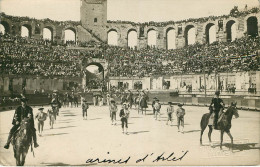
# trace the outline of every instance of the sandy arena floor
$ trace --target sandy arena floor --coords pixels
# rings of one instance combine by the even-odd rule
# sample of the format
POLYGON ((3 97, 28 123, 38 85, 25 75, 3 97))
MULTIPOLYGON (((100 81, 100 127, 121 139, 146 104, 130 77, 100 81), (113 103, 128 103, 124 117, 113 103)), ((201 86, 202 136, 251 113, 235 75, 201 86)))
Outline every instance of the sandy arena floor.
MULTIPOLYGON (((106 106, 98 107, 90 106, 87 120, 83 120, 80 108, 62 108, 53 129, 50 129, 49 120, 45 121, 43 136, 38 138, 39 147, 34 149, 35 158, 30 150, 27 156, 25 165, 29 166, 33 165, 42 166, 50 165, 54 166, 71 165, 171 165, 254 165, 259 164, 260 138, 260 112, 245 111, 239 110, 240 117, 232 120, 232 126, 231 133, 234 138, 234 149, 232 153, 229 149, 230 138, 224 133, 224 146, 222 151, 219 147, 220 135, 220 131, 213 131, 212 136, 213 144, 212 148, 209 144, 207 135, 208 129, 206 129, 203 139, 203 146, 200 146, 199 140, 200 136, 200 120, 202 115, 208 112, 207 108, 203 107, 197 107, 183 106, 186 110, 184 134, 177 131, 176 120, 175 113, 172 127, 166 124, 167 117, 166 110, 166 106, 162 106, 162 113, 160 121, 154 119, 150 105, 146 116, 137 113, 137 110, 132 109, 130 115, 129 122, 128 135, 122 133, 120 117, 117 111, 117 125, 111 125, 108 107, 106 106), (125 161, 129 159, 126 164, 101 163, 93 162, 86 163, 87 160, 97 158, 101 160, 117 160, 125 161), (175 156, 177 161, 171 161, 175 156), (183 156, 182 161, 177 159, 183 156), (163 161, 162 157, 169 159, 163 161), (161 159, 156 159, 161 155, 161 159), (144 161, 138 159, 142 159, 145 157, 144 161), (175 153, 170 157, 171 153, 175 153)), ((0 112, 0 165, 16 165, 13 153, 12 146, 7 150, 3 148, 7 138, 11 123, 14 111, 0 112)), ((38 108, 34 108, 34 113, 38 112, 38 108)))

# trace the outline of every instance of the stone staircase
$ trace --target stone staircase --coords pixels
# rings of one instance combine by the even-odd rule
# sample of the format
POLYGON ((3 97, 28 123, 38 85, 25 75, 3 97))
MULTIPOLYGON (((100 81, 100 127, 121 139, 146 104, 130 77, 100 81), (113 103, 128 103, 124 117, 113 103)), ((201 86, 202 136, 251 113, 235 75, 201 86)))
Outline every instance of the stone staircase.
POLYGON ((99 42, 104 43, 105 43, 102 39, 92 32, 92 30, 86 28, 81 25, 79 27, 84 30, 88 32, 90 34, 92 34, 90 35, 99 41, 99 42))

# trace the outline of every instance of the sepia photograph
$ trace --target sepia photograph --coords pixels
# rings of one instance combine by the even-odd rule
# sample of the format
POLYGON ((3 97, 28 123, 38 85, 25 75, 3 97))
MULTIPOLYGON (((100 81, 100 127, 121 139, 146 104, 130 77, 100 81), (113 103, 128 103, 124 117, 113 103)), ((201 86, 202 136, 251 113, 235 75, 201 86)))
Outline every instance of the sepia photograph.
POLYGON ((260 0, 0 0, 0 166, 7 166, 256 166, 260 165, 260 0))

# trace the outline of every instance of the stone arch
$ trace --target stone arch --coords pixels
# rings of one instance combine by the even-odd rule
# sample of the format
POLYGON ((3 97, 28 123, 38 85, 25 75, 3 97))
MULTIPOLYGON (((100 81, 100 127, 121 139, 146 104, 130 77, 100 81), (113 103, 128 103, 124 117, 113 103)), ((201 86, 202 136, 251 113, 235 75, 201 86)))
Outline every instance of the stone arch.
POLYGON ((44 35, 44 29, 48 29, 51 33, 51 42, 53 40, 54 34, 54 30, 52 26, 44 26, 43 29, 43 37, 44 35))
POLYGON ((189 38, 188 34, 191 29, 194 28, 194 32, 195 30, 194 34, 195 38, 194 36, 195 39, 194 39, 196 43, 196 28, 194 24, 189 24, 187 25, 186 26, 184 32, 185 43, 186 47, 189 43, 188 37, 189 38))
POLYGON ((150 46, 157 46, 158 31, 158 29, 154 27, 149 27, 147 30, 147 45, 150 46), (151 34, 152 33, 154 34, 151 34))
POLYGON ((127 39, 127 37, 129 33, 129 32, 134 31, 138 34, 137 35, 139 34, 138 28, 136 27, 131 27, 133 26, 129 27, 128 27, 125 32, 127 32, 126 37, 127 39))
POLYGON ((62 33, 63 31, 62 35, 63 33, 62 38, 64 42, 65 43, 66 43, 66 39, 64 38, 66 38, 65 31, 67 30, 71 30, 74 34, 75 36, 73 40, 76 42, 77 42, 77 37, 78 33, 77 32, 77 28, 73 26, 67 25, 69 26, 66 26, 64 27, 62 33))
POLYGON ((3 26, 5 30, 4 29, 5 33, 10 33, 10 24, 6 21, 0 21, 0 24, 3 25, 3 26))
POLYGON ((103 69, 103 73, 105 71, 103 65, 101 63, 97 62, 92 62, 88 63, 85 67, 86 68, 91 65, 94 65, 99 67, 101 72, 103 69))
POLYGON ((110 45, 116 45, 117 47, 118 43, 118 31, 116 29, 112 28, 108 30, 107 33, 107 39, 108 41, 106 42, 110 45), (114 33, 117 33, 113 35, 112 33, 116 32, 114 33), (113 36, 116 35, 116 37, 113 36), (114 41, 116 42, 113 42, 114 41))
MULTIPOLYGON (((167 33, 168 31, 173 30, 171 29, 177 30, 177 27, 174 25, 166 25, 168 26, 164 27, 164 34, 166 39, 167 33)), ((177 36, 177 33, 176 34, 177 36)))
MULTIPOLYGON (((97 62, 91 62, 87 64, 83 67, 86 69, 88 69, 86 68, 92 65, 97 66, 100 72, 102 72, 102 80, 101 78, 102 82, 104 82, 105 76, 105 71, 104 67, 101 63, 97 62)), ((89 85, 88 84, 91 78, 93 78, 93 75, 95 74, 87 74, 86 72, 86 75, 84 75, 86 83, 85 84, 85 85, 89 85)))
POLYGON ((43 27, 41 31, 42 31, 43 34, 43 29, 46 28, 50 30, 51 32, 51 40, 55 40, 54 39, 56 36, 56 27, 54 25, 50 24, 46 24, 41 27, 43 27))
POLYGON ((21 24, 21 36, 22 34, 22 27, 26 27, 28 30, 28 37, 31 38, 32 34, 32 25, 30 24, 25 23, 21 24))
MULTIPOLYGON (((205 30, 206 42, 206 43, 210 43, 212 36, 210 33, 210 29, 214 26, 215 26, 215 24, 211 22, 207 23, 204 30, 205 30)), ((215 35, 216 33, 216 26, 215 28, 215 35)), ((216 37, 215 40, 216 42, 216 37)))
POLYGON ((247 20, 247 27, 246 25, 247 29, 247 35, 254 36, 252 37, 258 36, 258 20, 256 16, 250 16, 252 17, 248 17, 247 20))
POLYGON ((130 28, 129 30, 128 28, 127 35, 127 47, 131 47, 132 48, 137 46, 138 42, 138 33, 136 29, 134 28, 130 28), (133 34, 134 33, 136 34, 133 34))
POLYGON ((257 19, 260 19, 259 13, 257 13, 259 14, 254 13, 247 15, 244 19, 244 32, 242 33, 247 34, 248 31, 247 22, 250 17, 256 17, 257 20, 258 32, 260 28, 260 21, 257 19))
POLYGON ((169 49, 175 49, 176 47, 176 29, 172 26, 168 26, 170 27, 167 27, 165 33, 166 43, 166 47, 167 51, 169 49), (172 34, 170 34, 173 30, 174 32, 172 35, 174 36, 169 36, 172 34), (170 42, 171 41, 173 42, 170 42))
POLYGON ((232 31, 232 26, 233 26, 237 23, 233 20, 231 19, 227 21, 226 24, 226 32, 227 36, 225 37, 227 37, 227 41, 230 42, 234 40, 231 40, 235 38, 234 37, 236 34, 237 33, 232 31))

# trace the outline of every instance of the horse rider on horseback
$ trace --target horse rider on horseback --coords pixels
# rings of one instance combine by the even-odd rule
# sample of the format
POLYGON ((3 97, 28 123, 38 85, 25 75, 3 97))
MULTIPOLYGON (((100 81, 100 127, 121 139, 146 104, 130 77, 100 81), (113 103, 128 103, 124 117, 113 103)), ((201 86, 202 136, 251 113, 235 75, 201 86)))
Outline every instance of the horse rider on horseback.
POLYGON ((220 91, 216 91, 215 93, 215 97, 213 98, 212 99, 212 103, 211 101, 210 107, 214 108, 213 109, 214 115, 214 121, 213 123, 214 129, 217 129, 217 125, 218 121, 219 113, 222 113, 225 105, 222 99, 220 97, 219 99, 220 91))
POLYGON ((16 108, 12 123, 13 125, 13 126, 10 131, 9 134, 7 141, 7 142, 4 147, 6 149, 8 149, 13 136, 15 132, 19 129, 21 121, 25 118, 29 118, 30 122, 32 135, 34 143, 34 146, 35 148, 39 146, 37 142, 36 134, 36 130, 34 126, 34 120, 33 113, 33 109, 29 106, 27 104, 28 99, 26 98, 21 98, 21 106, 17 107, 17 110, 16 108))

